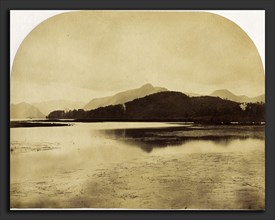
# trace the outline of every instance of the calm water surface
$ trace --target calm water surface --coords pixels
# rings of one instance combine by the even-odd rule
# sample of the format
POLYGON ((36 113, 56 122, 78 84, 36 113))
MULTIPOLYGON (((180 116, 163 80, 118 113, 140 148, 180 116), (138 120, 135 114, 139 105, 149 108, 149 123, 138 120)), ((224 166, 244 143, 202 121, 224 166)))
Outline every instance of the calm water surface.
POLYGON ((161 123, 119 123, 113 122, 111 123, 72 123, 72 126, 56 127, 11 128, 11 155, 10 159, 11 171, 11 183, 27 181, 46 175, 56 175, 60 173, 64 173, 79 169, 96 169, 104 167, 112 166, 116 163, 148 157, 153 155, 164 156, 170 154, 178 154, 238 151, 243 151, 264 150, 264 126, 203 126, 191 124, 161 123))

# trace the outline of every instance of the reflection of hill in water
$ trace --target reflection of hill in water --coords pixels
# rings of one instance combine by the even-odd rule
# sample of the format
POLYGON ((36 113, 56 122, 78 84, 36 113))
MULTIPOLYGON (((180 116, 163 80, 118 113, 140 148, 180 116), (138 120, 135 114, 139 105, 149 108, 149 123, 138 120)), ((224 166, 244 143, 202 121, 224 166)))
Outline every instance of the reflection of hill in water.
POLYGON ((181 146, 189 142, 196 141, 211 141, 218 145, 222 147, 226 147, 234 140, 244 140, 250 138, 264 140, 264 126, 206 126, 202 127, 198 126, 191 127, 179 127, 157 128, 145 128, 123 129, 102 130, 102 132, 109 137, 117 140, 125 142, 131 145, 140 147, 141 149, 149 153, 155 148, 165 147, 170 146, 181 146))

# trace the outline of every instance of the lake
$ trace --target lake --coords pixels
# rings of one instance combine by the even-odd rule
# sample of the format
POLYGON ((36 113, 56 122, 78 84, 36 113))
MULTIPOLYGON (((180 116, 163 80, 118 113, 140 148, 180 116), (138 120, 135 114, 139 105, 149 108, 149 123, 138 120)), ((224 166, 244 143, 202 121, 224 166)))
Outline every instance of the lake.
POLYGON ((70 126, 54 127, 45 127, 11 128, 10 183, 11 208, 103 208, 144 209, 264 209, 264 153, 265 149, 264 126, 238 125, 201 125, 190 123, 140 123, 120 122, 92 123, 77 123, 69 122, 70 126))

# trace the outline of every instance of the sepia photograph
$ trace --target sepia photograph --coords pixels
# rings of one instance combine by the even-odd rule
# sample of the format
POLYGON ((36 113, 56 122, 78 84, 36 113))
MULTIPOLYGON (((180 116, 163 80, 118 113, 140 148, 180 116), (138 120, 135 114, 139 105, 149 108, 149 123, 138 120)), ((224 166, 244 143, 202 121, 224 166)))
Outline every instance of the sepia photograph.
POLYGON ((11 10, 10 15, 10 193, 10 210, 56 209, 119 210, 265 210, 265 19, 265 10, 222 10, 218 11, 152 10, 80 10, 65 11, 45 10, 37 11, 11 10))

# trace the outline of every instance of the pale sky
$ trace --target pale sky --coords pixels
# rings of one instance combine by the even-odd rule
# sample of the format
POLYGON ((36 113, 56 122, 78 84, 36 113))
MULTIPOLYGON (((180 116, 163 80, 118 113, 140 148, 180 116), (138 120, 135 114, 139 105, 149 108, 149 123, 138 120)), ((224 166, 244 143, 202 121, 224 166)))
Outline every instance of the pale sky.
MULTIPOLYGON (((263 34, 260 24, 258 35, 253 34, 255 41, 255 45, 248 36, 239 26, 225 18, 211 13, 193 12, 174 12, 86 11, 76 11, 60 14, 50 18, 43 22, 30 32, 18 49, 13 64, 11 74, 11 101, 15 103, 23 101, 32 102, 61 99, 88 101, 94 98, 113 94, 120 91, 138 87, 146 83, 164 87, 170 90, 198 93, 206 95, 217 89, 227 89, 238 95, 258 96, 264 93, 264 70, 258 50, 263 57, 264 42, 260 43, 263 34)), ((13 53, 16 49, 17 39, 11 48, 13 53)), ((257 27, 257 21, 250 20, 257 27)), ((11 29, 11 36, 15 33, 11 29)))

